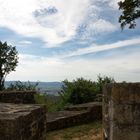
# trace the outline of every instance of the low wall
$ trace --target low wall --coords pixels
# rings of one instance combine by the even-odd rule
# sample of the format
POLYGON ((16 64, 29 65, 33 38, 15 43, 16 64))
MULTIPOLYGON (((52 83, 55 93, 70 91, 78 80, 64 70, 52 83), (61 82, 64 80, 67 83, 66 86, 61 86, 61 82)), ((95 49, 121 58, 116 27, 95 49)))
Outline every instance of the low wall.
POLYGON ((52 113, 46 113, 48 114, 47 117, 48 118, 47 121, 47 131, 51 131, 53 130, 65 128, 76 125, 81 124, 87 123, 90 122, 97 120, 101 120, 102 118, 102 105, 95 105, 90 108, 84 111, 63 111, 52 113))
POLYGON ((72 105, 65 107, 65 110, 72 111, 76 111, 87 110, 95 106, 99 106, 97 105, 101 106, 102 104, 102 102, 88 102, 90 103, 78 104, 76 105, 72 105))
POLYGON ((7 103, 16 103, 20 104, 18 103, 27 104, 34 104, 35 103, 34 96, 36 93, 35 91, 0 91, 0 102, 7 103))
POLYGON ((33 105, 25 105, 21 104, 15 105, 17 104, 12 104, 0 103, 0 140, 46 140, 46 110, 45 106, 33 105))
POLYGON ((104 88, 103 107, 103 120, 104 136, 104 140, 140 140, 140 83, 117 83, 115 84, 107 84, 104 88))

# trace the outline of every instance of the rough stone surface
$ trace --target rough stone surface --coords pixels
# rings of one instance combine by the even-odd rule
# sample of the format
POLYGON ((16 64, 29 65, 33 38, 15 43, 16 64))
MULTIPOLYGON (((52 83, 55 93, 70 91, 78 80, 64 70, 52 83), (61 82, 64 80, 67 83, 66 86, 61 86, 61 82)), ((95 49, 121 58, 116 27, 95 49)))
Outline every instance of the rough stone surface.
MULTIPOLYGON (((47 113, 47 131, 49 131, 59 129, 65 128, 76 125, 85 123, 90 122, 97 120, 101 120, 102 118, 102 107, 101 103, 93 103, 91 107, 91 104, 88 109, 87 107, 87 110, 75 111, 61 111, 53 113, 47 113)), ((81 109, 81 107, 83 105, 79 105, 81 109)), ((85 106, 84 104, 83 106, 85 106)), ((77 106, 76 107, 77 109, 77 106)))
POLYGON ((27 104, 34 104, 35 103, 34 96, 36 93, 35 91, 1 91, 0 94, 0 102, 7 103, 17 103, 20 104, 18 103, 27 104))
POLYGON ((108 84, 104 87, 103 106, 103 118, 104 136, 104 140, 140 140, 140 83, 117 83, 115 84, 108 84))
POLYGON ((80 104, 76 105, 72 105, 65 107, 65 110, 72 111, 77 111, 86 110, 92 108, 94 106, 99 106, 97 105, 101 106, 103 104, 100 102, 92 102, 88 103, 80 104))
POLYGON ((0 140, 46 140, 46 110, 45 106, 34 105, 16 104, 0 103, 0 140))

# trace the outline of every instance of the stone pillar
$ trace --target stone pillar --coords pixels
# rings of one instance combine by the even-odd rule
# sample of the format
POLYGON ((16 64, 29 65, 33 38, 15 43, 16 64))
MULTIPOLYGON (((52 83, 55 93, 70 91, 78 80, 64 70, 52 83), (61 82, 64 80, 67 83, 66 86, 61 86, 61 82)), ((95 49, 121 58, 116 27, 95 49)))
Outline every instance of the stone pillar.
POLYGON ((103 130, 104 140, 140 140, 140 83, 117 83, 113 84, 108 84, 104 87, 103 104, 103 130))

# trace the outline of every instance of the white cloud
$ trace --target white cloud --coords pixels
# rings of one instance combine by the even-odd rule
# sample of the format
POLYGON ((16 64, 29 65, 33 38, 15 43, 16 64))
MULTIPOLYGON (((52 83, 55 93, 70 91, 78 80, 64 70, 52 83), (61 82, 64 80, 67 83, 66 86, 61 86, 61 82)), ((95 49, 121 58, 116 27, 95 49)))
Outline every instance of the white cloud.
POLYGON ((128 40, 119 41, 111 44, 101 45, 92 44, 91 46, 85 48, 81 48, 75 51, 67 53, 68 54, 61 54, 61 58, 76 56, 87 54, 92 53, 103 51, 113 49, 124 47, 130 46, 137 45, 139 44, 140 46, 140 37, 137 38, 128 40))
POLYGON ((54 2, 53 0, 45 0, 47 1, 41 0, 23 0, 25 1, 17 0, 4 0, 6 1, 0 0, 1 5, 0 10, 0 26, 6 27, 10 29, 11 29, 19 34, 30 37, 38 37, 50 44, 57 44, 62 43, 70 39, 75 35, 76 31, 76 29, 78 25, 84 17, 84 15, 86 12, 88 4, 88 0, 82 0, 84 1, 79 0, 75 1, 76 0, 66 0, 68 1, 62 0, 58 0, 54 2), (36 18, 33 13, 37 10, 38 10, 50 7, 50 6, 54 6, 58 11, 59 12, 52 16, 47 16, 36 18), (45 26, 39 23, 42 22, 45 26))
POLYGON ((122 1, 120 0, 110 0, 112 1, 109 0, 109 6, 113 8, 114 9, 118 10, 119 9, 118 2, 122 1))
POLYGON ((70 80, 74 79, 78 77, 82 77, 94 80, 96 80, 97 75, 100 73, 100 74, 114 77, 117 81, 125 81, 123 80, 130 81, 139 81, 140 73, 140 67, 139 63, 140 57, 139 52, 134 52, 131 54, 125 54, 124 56, 110 57, 98 59, 81 59, 70 61, 72 60, 67 60, 67 61, 62 59, 54 58, 38 57, 30 55, 20 55, 20 62, 18 67, 17 68, 16 72, 9 74, 6 80, 17 80, 28 81, 26 80, 35 81, 61 81, 65 79, 66 78, 70 80))
POLYGON ((21 45, 28 45, 32 44, 32 42, 27 40, 24 40, 17 42, 21 45))
POLYGON ((52 47, 58 44, 60 44, 66 41, 73 39, 77 33, 77 28, 86 21, 88 16, 88 20, 92 19, 87 25, 89 30, 86 32, 90 32, 92 28, 92 32, 106 32, 104 31, 110 32, 114 30, 115 30, 115 26, 114 26, 108 21, 103 20, 98 17, 100 13, 100 7, 96 6, 96 0, 90 1, 92 0, 56 0, 58 1, 50 0, 22 0, 24 1, 18 0, 0 0, 1 5, 0 8, 0 25, 1 27, 5 27, 10 29, 21 35, 23 35, 27 37, 36 37, 41 39, 47 43, 49 47, 52 47), (48 11, 46 10, 52 7, 54 7, 57 11, 53 14, 49 15, 45 13, 43 15, 43 10, 46 12, 48 11), (39 12, 38 17, 34 15, 35 11, 39 12), (93 2, 92 4, 90 3, 93 2))
POLYGON ((101 19, 98 20, 98 21, 94 23, 92 28, 96 29, 96 31, 101 33, 115 31, 116 30, 116 26, 115 26, 108 21, 101 19))
MULTIPOLYGON (((104 18, 104 13, 101 16, 101 12, 107 12, 109 11, 104 11, 104 3, 105 3, 113 9, 118 11, 117 6, 117 0, 76 0, 0 0, 1 5, 0 8, 0 27, 4 27, 8 28, 21 35, 28 37, 35 37, 43 40, 49 47, 53 47, 56 45, 63 43, 72 39, 76 37, 77 33, 77 28, 80 26, 85 25, 86 27, 84 34, 84 38, 95 37, 96 34, 110 33, 116 30, 116 25, 107 20, 109 18, 104 18), (43 14, 53 7, 55 7, 56 11, 54 14, 43 14), (35 11, 39 11, 39 16, 35 16, 35 11), (105 2, 100 4, 100 7, 97 3, 100 2, 105 2), (45 9, 42 11, 40 10, 45 9)), ((139 62, 140 58, 139 52, 135 52, 135 54, 124 54, 124 56, 113 57, 113 55, 106 57, 108 58, 94 59, 87 59, 69 60, 65 60, 64 61, 65 57, 69 57, 81 55, 103 51, 132 45, 131 46, 140 44, 140 37, 138 38, 121 41, 115 43, 103 45, 92 44, 92 45, 86 48, 77 49, 76 51, 70 51, 68 54, 66 49, 64 53, 51 58, 35 56, 31 55, 24 54, 20 54, 19 66, 17 67, 17 71, 12 73, 8 76, 7 80, 26 80, 35 81, 39 80, 44 81, 61 81, 67 78, 71 80, 77 77, 83 77, 95 80, 98 73, 109 76, 113 76, 116 80, 120 81, 124 80, 131 81, 139 81, 140 73, 140 66, 139 62)), ((18 44, 30 44, 31 42, 24 40, 18 44)), ((81 41, 82 44, 85 40, 81 41)), ((15 41, 11 41, 12 43, 15 41)))
POLYGON ((103 19, 97 19, 96 21, 92 21, 92 20, 87 23, 87 28, 83 35, 84 37, 85 35, 87 39, 88 38, 91 36, 92 38, 94 36, 95 38, 96 34, 98 36, 100 34, 107 34, 107 33, 115 31, 117 28, 117 27, 110 22, 103 19))

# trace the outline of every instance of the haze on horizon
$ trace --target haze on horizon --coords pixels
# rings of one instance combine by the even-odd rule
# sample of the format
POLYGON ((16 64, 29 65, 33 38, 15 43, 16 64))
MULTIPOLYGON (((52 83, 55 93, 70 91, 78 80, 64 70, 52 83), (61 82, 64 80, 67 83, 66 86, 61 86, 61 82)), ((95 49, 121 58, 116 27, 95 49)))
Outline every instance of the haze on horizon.
POLYGON ((19 53, 19 63, 16 71, 9 74, 6 80, 35 81, 62 81, 65 79, 71 80, 79 77, 83 77, 87 79, 96 80, 98 74, 114 77, 115 81, 121 81, 136 82, 140 81, 140 21, 137 19, 137 27, 132 30, 125 28, 122 32, 118 22, 118 18, 120 14, 118 7, 118 0, 56 0, 58 1, 50 0, 4 0, 0 0, 1 5, 0 10, 0 40, 5 41, 16 47, 19 53))

